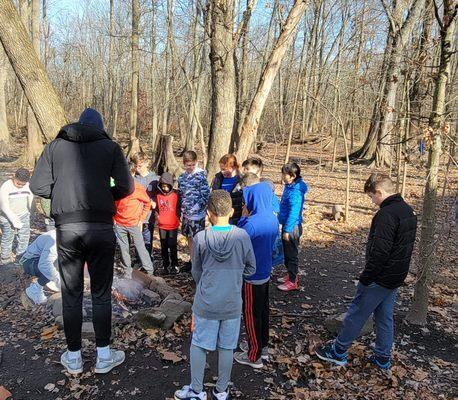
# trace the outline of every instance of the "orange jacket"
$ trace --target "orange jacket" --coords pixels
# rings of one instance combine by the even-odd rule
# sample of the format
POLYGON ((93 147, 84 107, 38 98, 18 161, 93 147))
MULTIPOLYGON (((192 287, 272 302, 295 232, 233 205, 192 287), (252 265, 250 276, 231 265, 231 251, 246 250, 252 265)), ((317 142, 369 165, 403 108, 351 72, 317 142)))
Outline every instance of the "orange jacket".
POLYGON ((135 182, 135 189, 133 193, 126 197, 115 202, 116 208, 116 212, 114 219, 117 224, 123 226, 136 226, 141 221, 145 221, 148 213, 151 208, 151 201, 146 192, 146 189, 139 183, 135 182))

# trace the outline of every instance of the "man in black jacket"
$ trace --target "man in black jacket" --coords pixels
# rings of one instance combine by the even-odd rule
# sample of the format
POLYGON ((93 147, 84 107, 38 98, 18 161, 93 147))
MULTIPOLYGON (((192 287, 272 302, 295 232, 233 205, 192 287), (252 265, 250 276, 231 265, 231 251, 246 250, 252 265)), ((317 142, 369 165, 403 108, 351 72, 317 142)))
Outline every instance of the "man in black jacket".
POLYGON ((399 194, 395 194, 393 183, 387 175, 377 174, 372 174, 366 182, 364 188, 365 192, 380 209, 373 218, 369 234, 366 250, 366 265, 360 277, 355 296, 347 312, 339 334, 335 341, 329 343, 317 349, 316 354, 320 359, 340 365, 346 365, 346 353, 351 344, 359 335, 360 331, 369 317, 374 314, 376 338, 374 354, 369 360, 382 369, 389 369, 391 365, 391 352, 393 341, 393 314, 397 290, 403 283, 408 273, 416 235, 417 219, 412 209, 399 194))
POLYGON ((102 118, 98 112, 92 109, 86 109, 81 115, 78 122, 64 126, 54 140, 46 146, 38 161, 30 182, 30 187, 33 193, 47 199, 51 199, 51 215, 55 222, 58 253, 59 271, 61 278, 64 328, 68 350, 61 356, 61 362, 67 369, 69 373, 76 374, 83 372, 81 349, 82 306, 84 283, 84 266, 87 262, 90 277, 93 313, 93 322, 96 340, 97 354, 96 373, 105 373, 123 362, 125 357, 124 352, 110 349, 111 325, 111 288, 113 277, 114 254, 116 241, 113 226, 113 217, 115 213, 115 201, 132 193, 134 189, 133 179, 129 172, 127 162, 119 145, 112 141, 104 130, 102 118))

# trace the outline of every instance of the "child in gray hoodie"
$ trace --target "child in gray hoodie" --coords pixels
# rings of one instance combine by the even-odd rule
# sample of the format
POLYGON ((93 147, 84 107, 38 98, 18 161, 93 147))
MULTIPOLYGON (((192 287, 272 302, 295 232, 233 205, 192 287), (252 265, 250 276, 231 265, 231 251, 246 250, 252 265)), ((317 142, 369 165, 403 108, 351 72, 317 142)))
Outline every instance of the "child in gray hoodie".
POLYGON ((223 190, 214 190, 209 197, 207 213, 213 227, 197 233, 194 238, 192 264, 192 274, 197 284, 193 307, 192 340, 190 351, 191 373, 191 384, 175 392, 174 399, 179 400, 207 400, 207 395, 203 389, 203 383, 206 361, 206 352, 218 350, 218 380, 212 392, 212 400, 228 400, 229 392, 228 386, 230 379, 233 360, 233 351, 237 346, 240 327, 242 304, 242 288, 243 278, 252 275, 256 269, 256 263, 254 253, 249 236, 244 230, 229 224, 229 218, 233 215, 232 201, 229 193, 223 190))

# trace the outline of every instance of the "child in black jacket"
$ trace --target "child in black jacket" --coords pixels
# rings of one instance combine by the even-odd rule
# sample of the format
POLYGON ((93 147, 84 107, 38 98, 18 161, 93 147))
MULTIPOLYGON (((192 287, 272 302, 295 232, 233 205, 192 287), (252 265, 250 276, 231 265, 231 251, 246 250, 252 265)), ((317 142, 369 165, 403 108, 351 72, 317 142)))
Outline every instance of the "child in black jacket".
POLYGON ((374 354, 369 360, 382 369, 389 369, 391 365, 391 352, 393 341, 393 314, 397 290, 403 283, 408 273, 416 235, 417 219, 412 209, 399 194, 394 193, 394 184, 387 175, 377 174, 372 174, 366 182, 364 188, 365 192, 380 209, 373 218, 369 234, 366 250, 366 265, 360 277, 355 296, 347 312, 339 334, 335 341, 329 343, 317 349, 316 354, 320 359, 340 365, 346 365, 346 351, 357 337, 368 318, 374 313, 376 338, 374 354))

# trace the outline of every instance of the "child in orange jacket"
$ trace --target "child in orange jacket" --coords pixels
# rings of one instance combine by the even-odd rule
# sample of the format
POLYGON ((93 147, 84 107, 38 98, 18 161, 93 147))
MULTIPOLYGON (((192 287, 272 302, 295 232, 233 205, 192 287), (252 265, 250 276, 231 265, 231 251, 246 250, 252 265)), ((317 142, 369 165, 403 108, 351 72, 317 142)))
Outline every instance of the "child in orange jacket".
MULTIPOLYGON (((146 248, 143 238, 142 231, 143 225, 152 206, 151 201, 144 187, 135 181, 135 191, 127 197, 115 202, 116 208, 116 214, 114 217, 114 224, 117 241, 121 252, 121 262, 126 271, 126 275, 130 276, 132 272, 131 258, 130 253, 129 236, 131 237, 143 268, 149 274, 153 274, 154 270, 151 256, 146 248)), ((130 164, 131 175, 135 175, 136 166, 130 164)))

